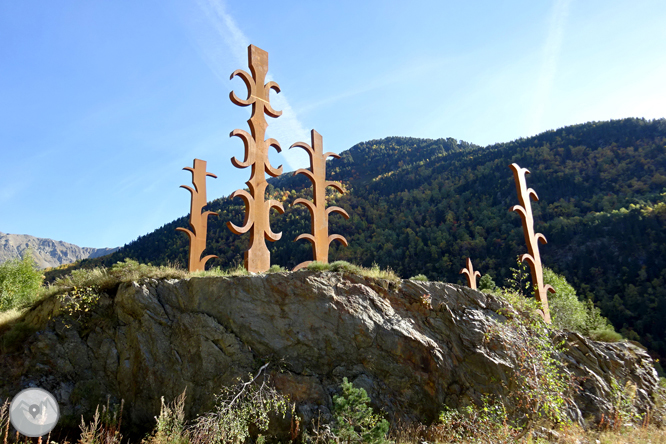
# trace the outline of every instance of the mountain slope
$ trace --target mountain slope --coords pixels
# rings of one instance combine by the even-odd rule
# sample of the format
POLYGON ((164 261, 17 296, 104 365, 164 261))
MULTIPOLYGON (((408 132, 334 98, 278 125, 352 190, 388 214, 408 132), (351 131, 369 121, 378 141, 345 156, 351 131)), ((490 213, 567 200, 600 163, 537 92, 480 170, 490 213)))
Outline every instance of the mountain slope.
POLYGON ((95 258, 107 255, 117 250, 117 248, 95 248, 81 247, 68 243, 45 238, 39 238, 27 235, 8 234, 0 232, 0 264, 11 259, 20 258, 26 250, 30 249, 37 264, 41 268, 55 267, 60 265, 72 263, 82 259, 91 258, 95 258))
MULTIPOLYGON (((482 274, 490 274, 498 284, 505 284, 518 255, 526 251, 519 215, 508 211, 518 202, 510 164, 515 162, 533 172, 526 178, 541 200, 533 203, 536 231, 544 233, 550 243, 541 247, 543 264, 566 276, 582 298, 591 298, 620 331, 631 339, 641 340, 654 352, 666 356, 666 325, 661 321, 666 315, 666 120, 626 119, 607 122, 593 122, 559 129, 528 138, 482 148, 452 139, 427 140, 407 138, 390 138, 358 144, 328 163, 329 179, 341 181, 348 194, 331 193, 329 204, 341 206, 352 216, 348 221, 336 215, 330 219, 330 232, 344 235, 350 243, 348 248, 333 244, 329 260, 347 260, 367 267, 374 262, 383 267, 391 267, 403 278, 423 273, 432 280, 464 282, 458 273, 469 256, 482 274)), ((286 174, 270 182, 269 195, 285 204, 286 213, 273 216, 272 231, 284 233, 281 240, 269 246, 274 264, 290 267, 311 258, 311 246, 305 241, 292 242, 297 235, 309 231, 309 216, 304 209, 290 207, 295 198, 310 194, 307 179, 286 174)), ((103 260, 85 261, 80 265, 111 264, 126 257, 156 264, 171 262, 187 263, 187 237, 175 231, 178 226, 187 227, 185 216, 129 244, 103 260)), ((209 266, 229 267, 242 262, 242 255, 248 244, 248 236, 235 236, 224 226, 228 220, 241 225, 244 211, 240 199, 221 198, 210 203, 207 209, 220 212, 220 217, 210 217, 207 254, 219 255, 209 266)))

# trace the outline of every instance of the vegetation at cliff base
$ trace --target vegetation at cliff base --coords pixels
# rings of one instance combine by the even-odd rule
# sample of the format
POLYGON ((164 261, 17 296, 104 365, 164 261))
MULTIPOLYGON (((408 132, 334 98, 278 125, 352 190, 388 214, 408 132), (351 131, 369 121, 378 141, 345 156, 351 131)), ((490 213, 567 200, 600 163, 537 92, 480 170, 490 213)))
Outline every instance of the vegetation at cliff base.
MULTIPOLYGON (((551 443, 570 444, 588 442, 603 444, 651 444, 666 443, 666 430, 651 424, 635 414, 630 398, 619 391, 614 416, 597 427, 586 430, 567 421, 553 424, 543 420, 529 426, 521 425, 511 418, 505 404, 484 396, 481 405, 470 405, 455 409, 444 407, 437 422, 429 425, 400 421, 392 424, 370 407, 370 399, 364 389, 356 387, 343 377, 339 393, 333 396, 332 422, 323 423, 320 416, 309 424, 303 424, 291 401, 276 391, 269 379, 261 374, 269 364, 264 364, 256 376, 250 375, 247 381, 239 380, 237 384, 221 389, 215 409, 187 421, 185 414, 186 391, 169 403, 161 397, 161 407, 152 430, 142 439, 133 441, 143 444, 167 444, 254 443, 281 442, 309 444, 421 444, 425 443, 442 444, 542 444, 551 443), (285 430, 275 426, 281 421, 289 425, 285 430)), ((122 433, 123 413, 126 409, 123 402, 118 405, 110 405, 107 399, 106 405, 98 406, 92 418, 81 418, 79 438, 75 441, 57 437, 63 434, 57 429, 45 439, 48 444, 117 444, 130 442, 122 433)), ((32 439, 13 433, 9 419, 9 400, 0 405, 0 438, 2 442, 33 443, 32 439)))

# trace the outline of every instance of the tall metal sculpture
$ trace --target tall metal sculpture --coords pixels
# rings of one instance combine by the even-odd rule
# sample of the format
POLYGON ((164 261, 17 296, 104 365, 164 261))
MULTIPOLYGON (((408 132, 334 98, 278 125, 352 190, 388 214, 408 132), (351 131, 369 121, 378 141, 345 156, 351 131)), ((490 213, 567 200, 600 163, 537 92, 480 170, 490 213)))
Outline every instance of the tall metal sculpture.
POLYGON ((212 255, 201 257, 206 246, 207 228, 208 215, 218 215, 218 213, 210 211, 202 212, 203 207, 207 204, 206 195, 206 176, 217 178, 217 176, 206 171, 206 166, 207 162, 199 159, 194 159, 193 168, 187 167, 182 169, 192 172, 192 182, 194 189, 185 185, 180 185, 191 193, 191 204, 190 219, 189 223, 192 229, 180 228, 176 228, 177 231, 183 231, 188 235, 190 243, 188 269, 190 272, 197 271, 203 271, 208 260, 218 256, 212 255))
POLYGON ((467 257, 467 268, 462 268, 459 274, 466 274, 468 285, 472 289, 477 289, 476 278, 480 277, 480 273, 474 270, 471 259, 467 257))
MULTIPOLYGON (((332 241, 337 240, 348 247, 347 240, 339 234, 328 235, 328 218, 330 214, 336 212, 348 219, 349 215, 345 210, 337 206, 333 206, 326 209, 326 188, 331 187, 336 189, 341 193, 345 192, 337 182, 326 181, 326 158, 331 157, 340 158, 340 156, 332 152, 323 153, 323 143, 322 136, 314 130, 311 130, 311 146, 304 142, 298 142, 292 145, 290 149, 296 147, 302 148, 308 153, 310 160, 310 169, 299 169, 294 174, 302 174, 309 178, 313 186, 313 200, 311 201, 301 198, 295 200, 293 205, 303 204, 309 211, 311 216, 311 234, 300 234, 294 241, 305 239, 312 243, 314 261, 328 263, 329 246, 332 241)), ((313 261, 307 261, 299 264, 294 268, 294 272, 308 265, 313 261)))
POLYGON ((544 285, 543 280, 543 273, 538 244, 539 241, 544 244, 548 242, 543 234, 534 232, 534 224, 530 199, 538 202, 538 196, 534 190, 526 187, 526 174, 530 173, 528 169, 519 167, 516 163, 509 165, 513 172, 520 205, 513 206, 510 210, 516 212, 521 216, 523 229, 526 242, 528 249, 528 254, 523 254, 520 258, 522 262, 527 261, 531 270, 532 282, 534 289, 536 298, 541 304, 542 309, 538 311, 546 323, 550 324, 551 320, 547 295, 548 291, 555 293, 555 290, 549 285, 544 285))
POLYGON ((285 210, 280 202, 273 200, 264 201, 267 184, 264 171, 274 178, 282 174, 282 165, 274 169, 270 164, 267 151, 272 145, 278 152, 282 151, 279 144, 275 139, 264 140, 267 124, 264 114, 276 118, 283 114, 270 106, 269 93, 271 89, 280 92, 279 86, 274 82, 264 83, 268 67, 268 53, 251 44, 248 48, 248 64, 252 75, 242 70, 237 70, 232 73, 231 78, 237 76, 242 79, 248 90, 248 99, 239 99, 232 90, 230 94, 231 101, 238 106, 252 106, 252 113, 248 123, 251 133, 238 129, 231 132, 230 136, 236 136, 242 139, 245 147, 245 156, 242 162, 233 157, 231 161, 236 168, 246 168, 251 166, 251 177, 246 183, 250 191, 236 190, 230 198, 241 197, 245 203, 245 218, 242 228, 227 221, 228 228, 234 233, 240 235, 250 231, 250 245, 244 256, 246 269, 250 272, 262 272, 270 269, 270 253, 264 240, 275 242, 281 238, 281 233, 273 233, 270 227, 270 209, 275 208, 281 214, 285 210))

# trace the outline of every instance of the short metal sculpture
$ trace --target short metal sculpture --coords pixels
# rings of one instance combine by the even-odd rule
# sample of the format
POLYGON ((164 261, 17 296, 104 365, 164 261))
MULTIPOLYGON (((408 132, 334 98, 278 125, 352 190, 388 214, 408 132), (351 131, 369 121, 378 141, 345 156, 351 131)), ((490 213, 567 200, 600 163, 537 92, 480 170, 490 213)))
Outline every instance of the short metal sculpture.
POLYGON ((481 276, 479 272, 474 270, 471 259, 467 257, 467 268, 462 268, 459 274, 466 274, 468 285, 471 289, 477 289, 476 278, 481 276))
POLYGON ((264 172, 274 177, 282 175, 282 166, 274 169, 270 164, 267 151, 272 145, 278 152, 282 151, 279 144, 275 139, 264 140, 267 124, 264 113, 275 118, 279 117, 282 113, 273 109, 269 101, 269 93, 271 89, 280 92, 279 86, 274 82, 264 83, 268 67, 268 53, 250 44, 248 48, 248 62, 252 75, 242 70, 235 70, 230 77, 238 76, 243 80, 248 90, 248 98, 243 100, 237 97, 233 91, 229 94, 231 101, 238 106, 252 106, 252 113, 248 123, 252 133, 237 129, 231 132, 230 136, 237 136, 243 140, 245 149, 244 161, 238 161, 235 157, 230 160, 236 168, 246 168, 251 166, 251 177, 246 183, 250 191, 236 190, 230 198, 241 197, 245 203, 245 219, 241 228, 228 221, 227 226, 233 233, 240 235, 250 231, 250 245, 244 256, 246 269, 250 272, 262 272, 270 269, 270 253, 264 240, 275 242, 281 238, 281 233, 273 233, 270 228, 270 209, 275 208, 281 214, 285 210, 280 202, 273 200, 264 201, 267 184, 264 172))
POLYGON ((522 219, 523 230, 529 253, 523 254, 520 258, 521 261, 527 261, 531 270, 532 281, 534 288, 536 298, 541 304, 541 309, 539 313, 547 324, 551 323, 547 293, 549 291, 555 294, 555 290, 549 285, 544 285, 543 280, 543 273, 538 244, 539 241, 544 244, 548 242, 543 234, 534 232, 534 224, 530 198, 538 202, 538 196, 534 190, 526 187, 526 179, 525 175, 530 173, 528 169, 519 167, 515 162, 509 166, 513 171, 518 197, 521 205, 512 206, 511 210, 519 213, 522 219))
MULTIPOLYGON (((326 158, 331 157, 340 158, 340 156, 332 152, 323 153, 323 145, 322 136, 314 130, 311 130, 311 146, 304 142, 298 142, 292 145, 290 149, 296 147, 303 148, 308 153, 310 160, 310 169, 299 169, 294 174, 302 174, 309 178, 313 186, 313 200, 311 201, 301 198, 295 200, 293 205, 303 204, 309 211, 311 216, 311 234, 304 233, 296 237, 295 241, 306 239, 312 243, 314 260, 323 263, 328 263, 329 246, 332 241, 337 240, 348 247, 347 240, 339 234, 328 235, 328 218, 331 213, 338 213, 348 219, 349 215, 345 210, 337 206, 333 206, 326 209, 326 188, 331 187, 336 189, 341 193, 345 192, 337 182, 326 181, 326 158)), ((299 264, 294 268, 294 272, 308 265, 313 261, 307 261, 299 264)))
POLYGON ((191 204, 190 219, 189 223, 192 229, 180 228, 176 228, 177 231, 182 231, 189 235, 190 246, 188 268, 190 272, 205 270, 205 264, 209 259, 218 257, 214 255, 209 255, 202 258, 201 256, 206 247, 207 229, 207 221, 209 215, 218 215, 218 213, 210 211, 202 212, 203 207, 207 204, 206 195, 206 177, 210 176, 217 179, 217 176, 206 171, 206 166, 207 162, 199 159, 194 159, 193 168, 187 167, 182 169, 192 172, 192 182, 194 189, 185 185, 180 185, 191 193, 191 204))

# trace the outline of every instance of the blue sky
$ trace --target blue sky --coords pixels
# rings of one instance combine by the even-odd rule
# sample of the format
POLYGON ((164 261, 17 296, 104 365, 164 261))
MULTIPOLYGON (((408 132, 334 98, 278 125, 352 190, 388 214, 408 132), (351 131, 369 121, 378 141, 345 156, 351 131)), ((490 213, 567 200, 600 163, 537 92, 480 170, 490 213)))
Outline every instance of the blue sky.
POLYGON ((310 128, 323 135, 325 151, 341 152, 359 142, 391 136, 451 137, 482 145, 508 141, 571 124, 628 117, 666 118, 666 1, 571 0, 454 2, 450 1, 234 1, 212 0, 74 1, 0 1, 0 231, 56 239, 88 247, 118 247, 189 212, 189 193, 178 186, 190 184, 191 174, 181 170, 196 158, 208 161, 208 170, 219 177, 207 181, 209 200, 230 194, 249 178, 249 171, 233 168, 229 158, 243 155, 242 141, 228 136, 234 128, 246 129, 250 110, 233 105, 227 96, 232 89, 240 96, 246 93, 241 80, 228 78, 235 69, 247 69, 247 44, 253 44, 269 52, 269 74, 283 90, 270 99, 283 116, 269 120, 268 136, 278 139, 284 154, 271 153, 272 165, 285 164, 285 172, 305 165, 304 150, 286 150, 294 141, 309 141, 310 128))

